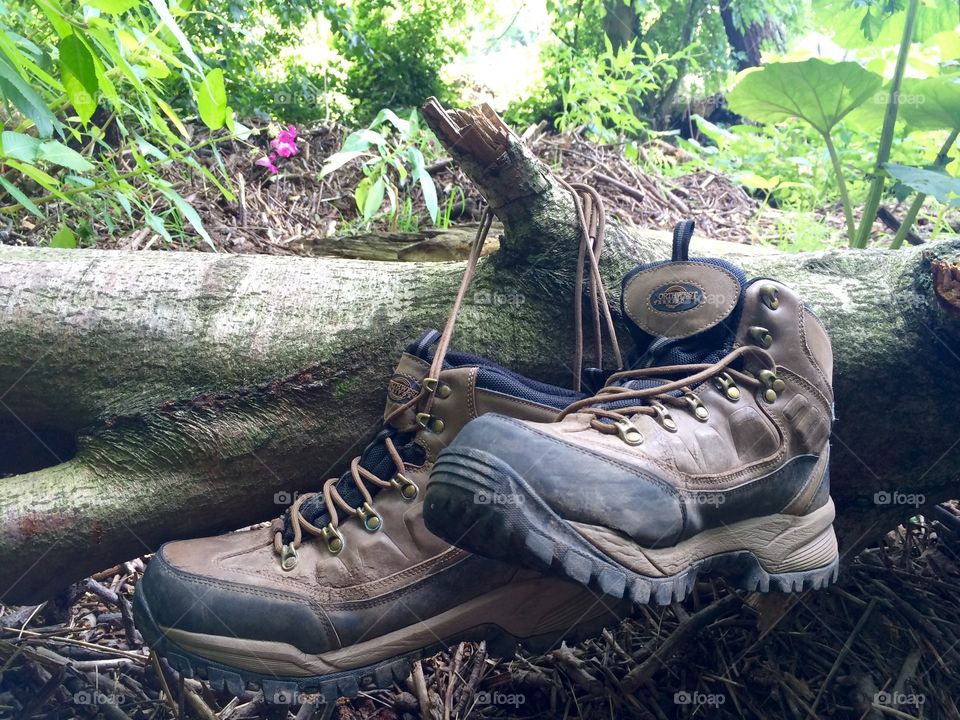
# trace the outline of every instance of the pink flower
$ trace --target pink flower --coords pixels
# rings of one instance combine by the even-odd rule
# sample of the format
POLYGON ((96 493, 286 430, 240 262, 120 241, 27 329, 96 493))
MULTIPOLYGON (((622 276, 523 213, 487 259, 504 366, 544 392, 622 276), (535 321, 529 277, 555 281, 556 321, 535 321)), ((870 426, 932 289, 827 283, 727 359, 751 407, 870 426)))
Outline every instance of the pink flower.
POLYGON ((281 130, 276 137, 271 142, 271 146, 277 153, 280 157, 287 158, 297 154, 296 139, 297 135, 295 126, 290 124, 286 130, 281 130))
POLYGON ((272 174, 277 174, 278 169, 274 163, 277 157, 276 153, 271 153, 270 155, 259 159, 254 163, 257 165, 265 168, 272 174))

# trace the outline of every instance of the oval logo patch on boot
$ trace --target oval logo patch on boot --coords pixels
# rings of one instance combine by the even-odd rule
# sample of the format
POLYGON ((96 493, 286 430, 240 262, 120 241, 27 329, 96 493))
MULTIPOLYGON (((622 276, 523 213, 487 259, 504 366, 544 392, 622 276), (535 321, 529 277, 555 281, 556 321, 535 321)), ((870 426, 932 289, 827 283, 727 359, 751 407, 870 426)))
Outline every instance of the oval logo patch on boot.
POLYGON ((655 309, 662 312, 682 312, 696 308, 703 301, 704 293, 702 289, 690 283, 673 283, 657 288, 652 294, 650 300, 651 306, 655 309))
POLYGON ((390 400, 396 403, 404 403, 410 401, 420 392, 420 385, 407 376, 401 375, 395 375, 389 379, 388 388, 388 396, 390 400))

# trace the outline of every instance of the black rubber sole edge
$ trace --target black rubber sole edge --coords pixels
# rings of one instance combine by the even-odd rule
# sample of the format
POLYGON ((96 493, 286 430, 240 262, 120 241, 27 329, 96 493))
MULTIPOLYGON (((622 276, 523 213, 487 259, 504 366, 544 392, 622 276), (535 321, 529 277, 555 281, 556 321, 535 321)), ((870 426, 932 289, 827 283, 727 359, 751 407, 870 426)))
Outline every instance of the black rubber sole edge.
POLYGON ((839 557, 827 566, 800 572, 772 573, 765 571, 756 557, 748 550, 728 552, 702 559, 675 576, 659 577, 641 575, 613 560, 592 545, 549 508, 514 470, 490 453, 468 448, 442 452, 434 468, 424 501, 424 520, 429 530, 459 547, 488 557, 522 562, 536 569, 571 579, 615 598, 627 597, 637 605, 665 605, 684 600, 701 574, 723 576, 736 588, 760 592, 776 591, 793 592, 824 588, 836 579, 839 567, 839 557))
POLYGON ((221 664, 186 651, 164 635, 152 617, 142 592, 136 592, 133 603, 135 624, 149 647, 166 660, 183 677, 206 679, 215 691, 225 690, 236 695, 247 689, 262 689, 267 704, 290 706, 302 703, 304 694, 319 695, 325 704, 334 704, 339 697, 356 697, 361 691, 390 688, 395 682, 403 683, 410 674, 410 663, 451 647, 462 641, 486 641, 488 654, 493 657, 511 658, 520 646, 534 653, 543 653, 559 645, 561 641, 576 642, 599 635, 603 629, 614 625, 629 614, 630 606, 613 608, 611 612, 580 624, 564 633, 541 635, 528 638, 518 638, 497 625, 484 625, 412 652, 389 658, 374 664, 323 676, 288 677, 267 675, 221 664))

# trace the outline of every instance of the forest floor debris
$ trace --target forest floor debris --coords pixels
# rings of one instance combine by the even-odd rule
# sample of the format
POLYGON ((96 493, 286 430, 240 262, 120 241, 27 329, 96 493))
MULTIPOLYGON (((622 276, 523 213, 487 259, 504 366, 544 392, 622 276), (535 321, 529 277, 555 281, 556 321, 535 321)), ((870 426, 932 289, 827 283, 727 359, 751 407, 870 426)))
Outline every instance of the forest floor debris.
POLYGON ((884 535, 844 566, 838 583, 829 590, 795 595, 730 593, 722 582, 700 583, 689 600, 664 608, 640 607, 634 617, 577 646, 560 645, 543 654, 501 659, 491 657, 483 643, 462 643, 413 665, 408 682, 326 706, 306 693, 290 707, 273 705, 253 686, 238 697, 199 678, 181 678, 165 662, 149 655, 129 621, 129 602, 147 559, 138 559, 104 571, 39 607, 0 609, 0 718, 196 718, 200 720, 309 720, 328 716, 346 720, 399 720, 463 718, 632 717, 655 720, 670 718, 829 718, 871 720, 886 718, 960 718, 955 668, 960 656, 960 509, 950 502, 884 535))
MULTIPOLYGON (((323 162, 340 148, 348 130, 332 123, 300 132, 297 155, 285 159, 276 176, 254 163, 266 151, 268 139, 263 132, 247 141, 229 140, 197 152, 198 161, 228 177, 236 199, 228 202, 204 175, 181 164, 170 166, 167 179, 197 211, 216 248, 227 252, 317 256, 324 255, 370 259, 398 259, 398 251, 452 227, 477 220, 479 199, 459 166, 448 158, 439 158, 428 166, 438 190, 442 219, 437 228, 430 223, 419 190, 411 195, 411 205, 395 217, 380 217, 367 225, 358 217, 353 191, 363 175, 356 161, 321 179, 323 162)), ((683 165, 689 155, 658 139, 638 148, 639 162, 627 160, 623 143, 598 144, 578 135, 561 135, 531 127, 523 136, 534 152, 564 178, 594 185, 604 198, 611 216, 630 225, 669 231, 679 219, 695 218, 701 232, 712 238, 745 243, 771 243, 790 250, 843 243, 844 221, 839 206, 822 208, 802 219, 770 206, 724 175, 683 165)), ((187 228, 172 245, 144 222, 133 218, 127 228, 111 233, 93 223, 94 247, 133 250, 159 249, 210 250, 209 246, 187 228)), ((34 226, 35 219, 25 217, 0 229, 0 243, 38 245, 56 231, 56 227, 34 226)), ((465 254, 465 247, 447 252, 430 246, 403 259, 444 260, 465 254)), ((882 219, 875 224, 875 236, 880 244, 891 239, 894 233, 882 219)), ((906 210, 898 204, 885 208, 883 217, 895 222, 906 210)), ((914 238, 926 240, 932 227, 921 217, 914 238)), ((59 209, 61 219, 75 226, 82 218, 72 218, 70 206, 59 209)), ((162 206, 151 210, 162 215, 162 206)))

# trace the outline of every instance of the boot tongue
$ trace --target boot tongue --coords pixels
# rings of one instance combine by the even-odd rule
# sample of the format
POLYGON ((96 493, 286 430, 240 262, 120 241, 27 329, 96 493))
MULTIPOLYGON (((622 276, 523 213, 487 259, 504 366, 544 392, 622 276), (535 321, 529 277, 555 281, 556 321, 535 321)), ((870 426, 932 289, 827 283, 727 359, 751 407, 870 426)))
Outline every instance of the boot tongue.
POLYGON ((638 266, 624 277, 621 300, 623 315, 636 346, 636 355, 630 365, 634 368, 711 362, 715 362, 727 352, 732 344, 740 301, 747 279, 744 271, 726 260, 715 258, 689 257, 689 245, 693 229, 693 221, 682 221, 674 230, 672 259, 638 266))
MULTIPOLYGON (((385 481, 397 471, 384 442, 387 437, 391 438, 400 454, 405 460, 414 464, 422 464, 425 454, 423 448, 413 441, 418 427, 416 421, 416 408, 410 408, 391 420, 374 438, 361 453, 360 466, 385 481)), ((441 335, 437 330, 429 329, 408 346, 388 383, 384 419, 388 418, 400 407, 415 397, 420 391, 420 384, 428 372, 431 357, 430 349, 441 335)), ((315 526, 321 527, 329 523, 330 518, 323 496, 319 493, 303 502, 300 508, 301 515, 315 526)), ((349 469, 341 475, 336 484, 337 492, 349 505, 356 507, 363 503, 363 497, 355 484, 349 469)), ((283 516, 284 542, 288 544, 293 538, 289 510, 283 516)), ((372 494, 376 492, 376 488, 369 488, 372 494)))

